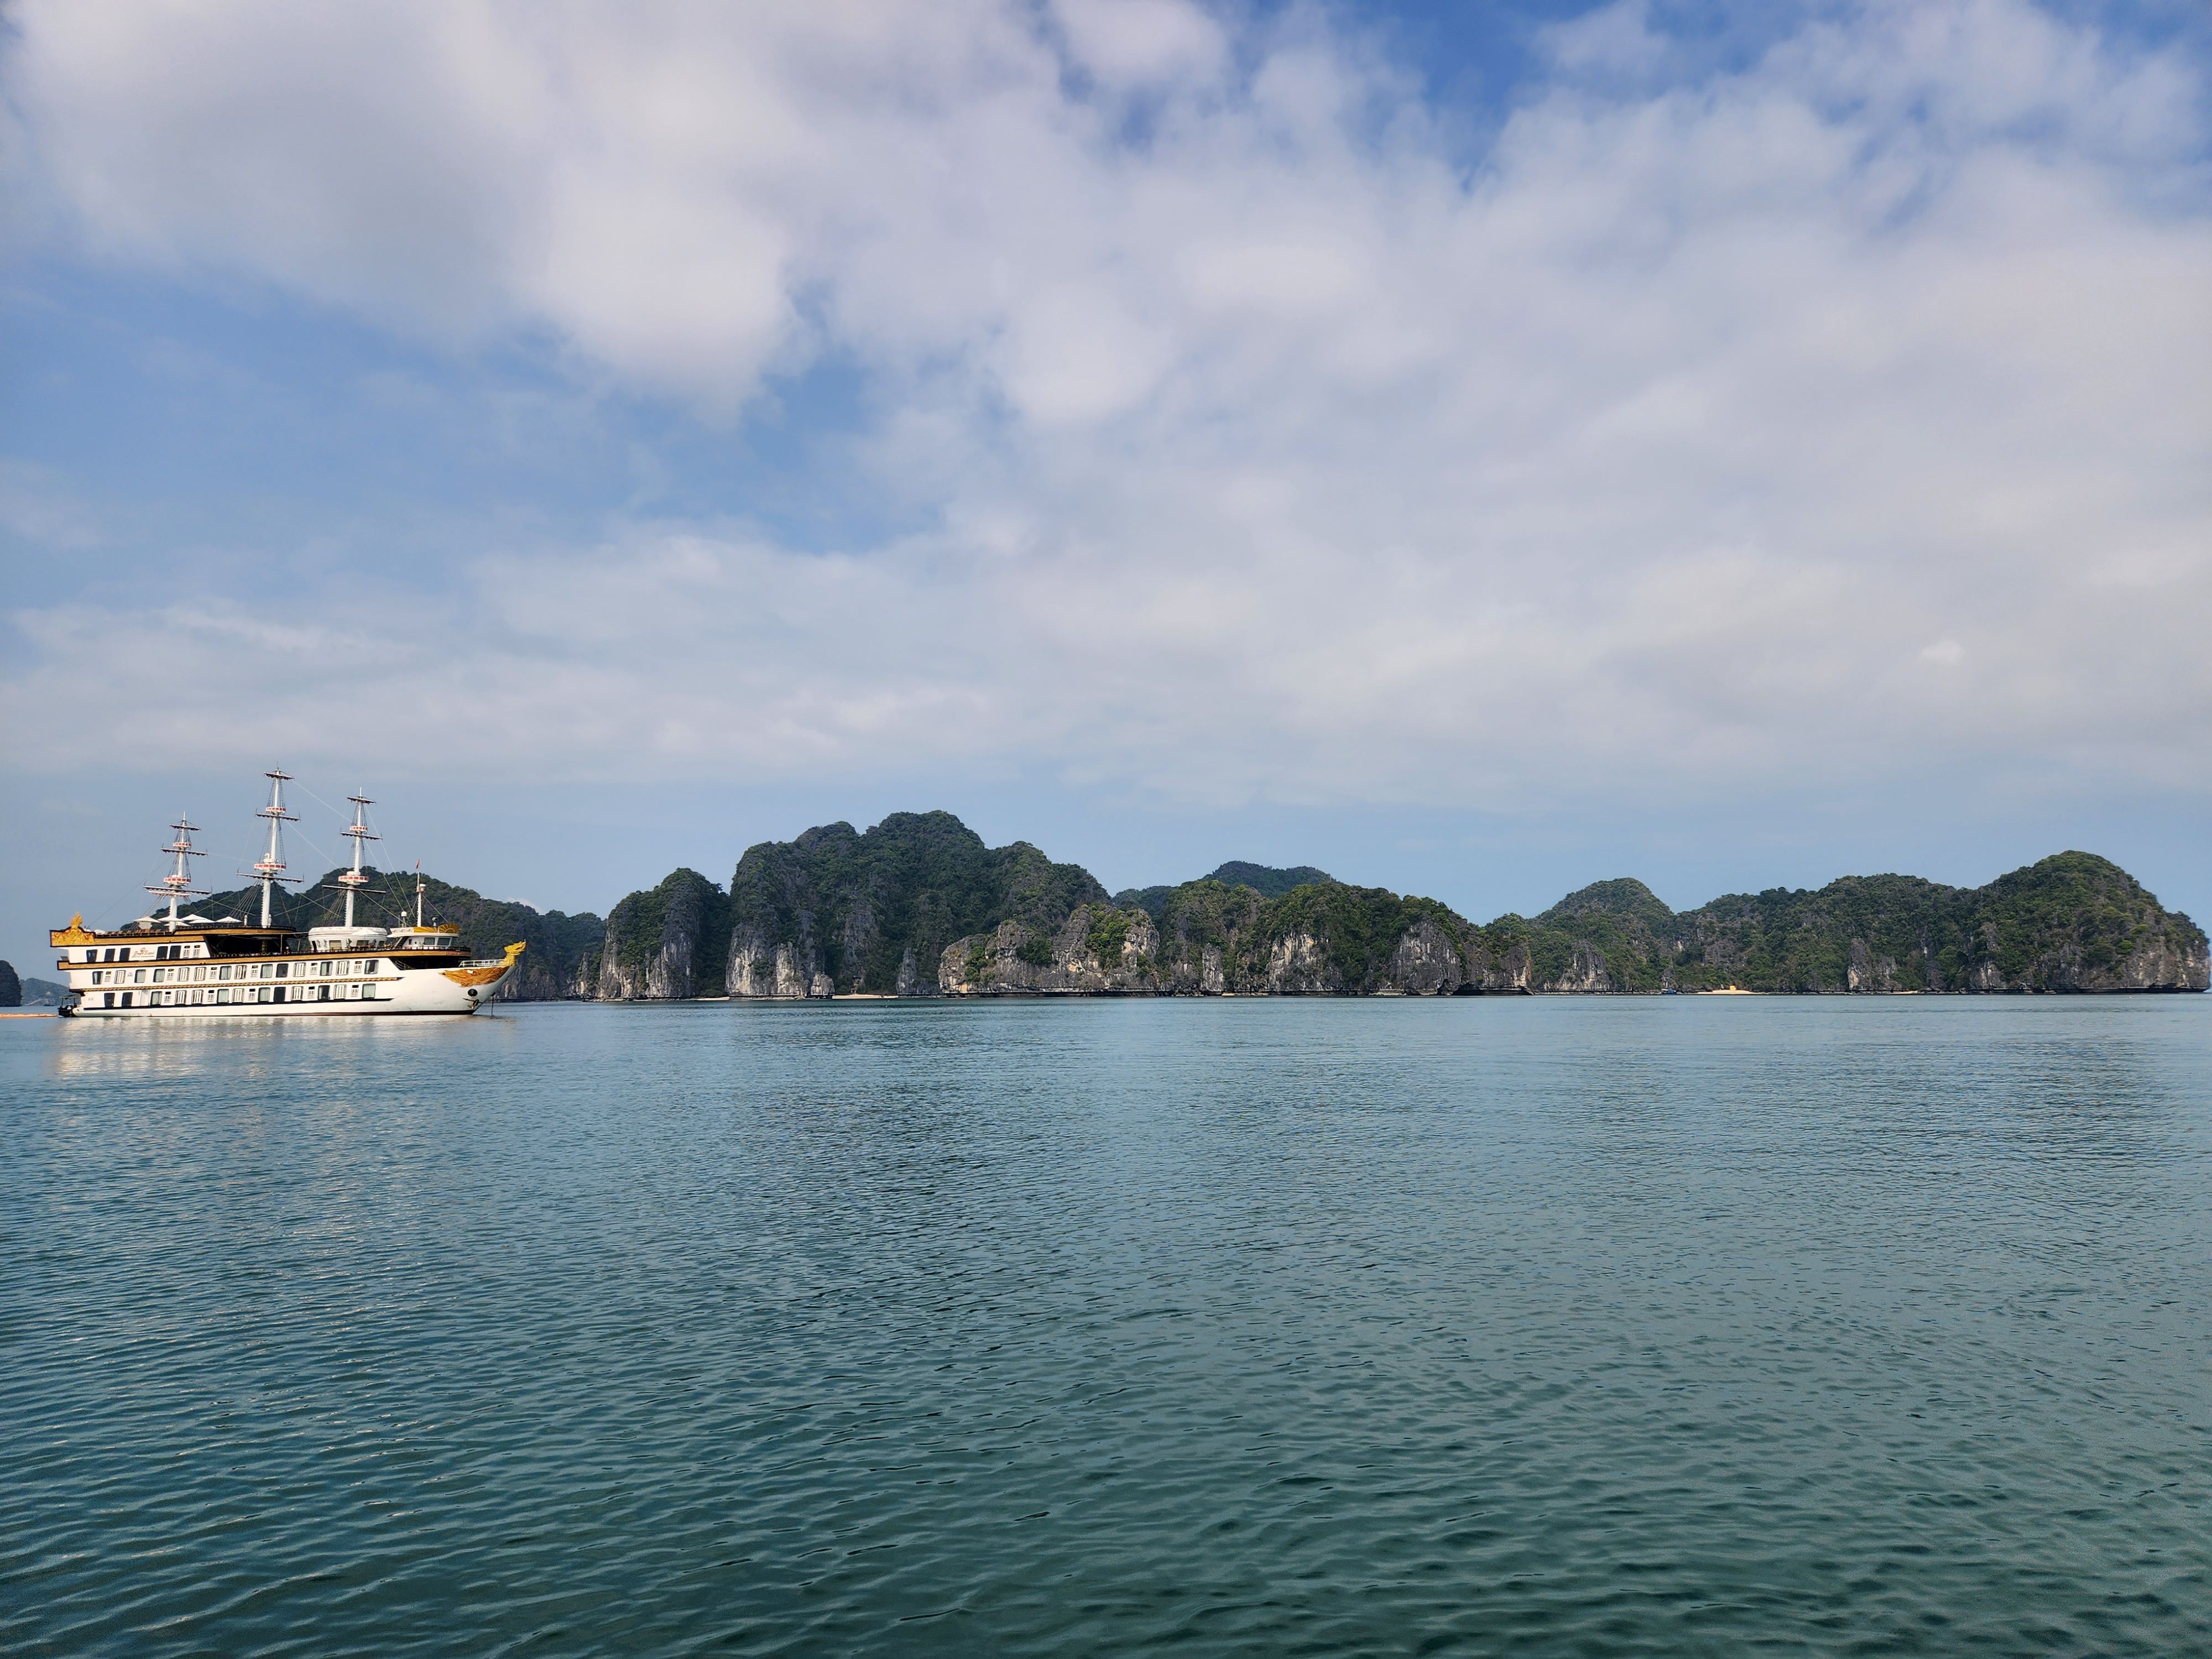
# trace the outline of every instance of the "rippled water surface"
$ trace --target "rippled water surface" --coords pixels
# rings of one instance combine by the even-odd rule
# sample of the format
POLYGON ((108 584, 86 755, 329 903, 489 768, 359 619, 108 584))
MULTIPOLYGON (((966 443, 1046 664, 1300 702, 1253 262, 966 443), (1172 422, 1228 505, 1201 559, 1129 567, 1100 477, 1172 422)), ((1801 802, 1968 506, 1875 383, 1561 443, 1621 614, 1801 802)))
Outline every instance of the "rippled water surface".
POLYGON ((15 1654, 1248 1652, 2145 1654, 2212 1650, 2212 1000, 1676 1000, 520 1007, 478 1020, 175 1026, 0 1022, 0 1649, 15 1654))

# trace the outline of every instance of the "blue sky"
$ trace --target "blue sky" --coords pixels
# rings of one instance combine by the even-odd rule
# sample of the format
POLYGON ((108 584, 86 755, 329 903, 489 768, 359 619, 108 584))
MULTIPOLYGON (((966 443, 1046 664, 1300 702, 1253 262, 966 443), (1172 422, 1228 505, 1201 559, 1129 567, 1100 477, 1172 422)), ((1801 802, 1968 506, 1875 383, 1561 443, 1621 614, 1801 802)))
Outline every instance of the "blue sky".
MULTIPOLYGON (((259 771, 280 761, 326 801, 368 787, 396 859, 542 906, 599 909, 684 861, 721 879, 750 842, 930 805, 1138 885, 1246 856, 1441 896, 1480 919, 1631 872, 1674 902, 1887 868, 1972 884, 2064 846, 2104 851, 2202 918, 2211 747, 2212 27, 2201 7, 1953 0, 1805 6, 1210 7, 1177 0, 566 10, 513 5, 77 7, 29 0, 2 47, 0 527, 7 573, 0 951, 35 973, 51 922, 130 915, 169 816, 191 810, 224 874, 246 860, 259 771)), ((301 834, 337 848, 313 800, 301 834)))

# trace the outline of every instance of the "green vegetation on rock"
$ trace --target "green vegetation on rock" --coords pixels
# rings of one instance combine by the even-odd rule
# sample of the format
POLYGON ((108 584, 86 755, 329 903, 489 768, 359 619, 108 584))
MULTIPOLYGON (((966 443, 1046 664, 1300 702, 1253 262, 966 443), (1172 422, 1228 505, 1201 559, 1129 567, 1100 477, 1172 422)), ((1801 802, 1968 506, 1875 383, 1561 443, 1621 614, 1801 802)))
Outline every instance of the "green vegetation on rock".
POLYGON ((1975 890, 1951 889, 1907 876, 1845 878, 1820 890, 1727 896, 1680 915, 1635 879, 1602 881, 1573 893, 1533 920, 1510 914, 1480 927, 1434 901, 1335 884, 1300 885, 1267 899, 1253 885, 1207 879, 1164 891, 1124 894, 1159 922, 1158 967, 1162 988, 1249 994, 1640 992, 1735 988, 1778 992, 2203 990, 2209 976, 2205 935, 2187 917, 2167 913, 2118 866, 2089 854, 2067 852, 1975 890))
POLYGON ((1423 920, 1449 931, 1465 923, 1438 901, 1393 894, 1387 890, 1333 884, 1294 887, 1263 908, 1263 934, 1276 939, 1310 935, 1321 945, 1333 980, 1330 988, 1355 993, 1377 988, 1386 978, 1400 942, 1423 920))
POLYGON ((1648 993, 1734 988, 1800 993, 2204 989, 2212 973, 2204 933, 2185 916, 2167 912, 2122 869, 2078 851, 2059 854, 1975 890, 1954 889, 1903 875, 1844 878, 1818 890, 1729 895, 1678 915, 1641 882, 1622 878, 1583 887, 1532 920, 1510 914, 1479 927, 1436 901, 1324 881, 1291 885, 1271 898, 1255 883, 1209 878, 1174 888, 1127 890, 1115 915, 1152 919, 1159 933, 1145 975, 1117 988, 1226 994, 1648 993))
POLYGON ((1037 935, 1048 960, 1051 937, 1079 905, 1106 903, 1104 889, 1080 866, 1055 863, 1025 842, 993 850, 949 812, 890 815, 864 835, 842 823, 810 830, 791 842, 764 842, 748 850, 737 866, 732 887, 728 988, 738 995, 809 995, 817 975, 838 993, 936 994, 944 951, 954 942, 1013 921, 1037 935))
POLYGON ((607 1000, 667 1000, 722 995, 730 932, 730 903, 723 890, 696 872, 679 867, 654 888, 630 893, 610 912, 594 982, 596 995, 607 1000))
POLYGON ((1725 988, 1779 992, 1912 991, 2071 991, 2204 988, 2206 935, 2185 915, 2167 912, 2123 869, 2094 854, 2068 851, 2007 875, 1980 889, 1956 889, 1902 875, 1843 878, 1818 890, 1776 890, 1723 896, 1677 915, 1635 881, 1605 882, 1571 896, 1528 925, 1504 918, 1487 933, 1516 923, 1535 960, 1583 946, 1599 953, 1617 989, 1725 988))
MULTIPOLYGON (((1333 884, 1335 878, 1314 866, 1276 867, 1231 860, 1200 880, 1224 885, 1249 887, 1264 898, 1279 897, 1303 885, 1333 884)), ((1168 884, 1139 889, 1129 889, 1115 895, 1113 902, 1118 908, 1144 909, 1157 923, 1164 915, 1169 900, 1182 889, 1168 884)))
POLYGON ((1119 961, 1130 933, 1131 918, 1123 909, 1093 910, 1091 924, 1085 934, 1085 945, 1092 955, 1105 962, 1119 961))
POLYGON ((1314 866, 1273 867, 1236 860, 1223 863, 1206 878, 1228 885, 1249 886, 1264 898, 1279 898, 1302 886, 1334 884, 1334 878, 1314 866))
MULTIPOLYGON (((500 994, 506 1000, 553 1000, 591 995, 605 926, 597 915, 544 912, 516 902, 489 900, 476 891, 425 875, 425 920, 459 927, 464 945, 474 957, 497 957, 507 943, 521 941, 527 948, 500 994)), ((343 896, 335 868, 313 884, 274 895, 272 918, 277 925, 301 930, 343 921, 343 896)), ((415 872, 365 869, 372 881, 356 904, 356 920, 365 926, 410 925, 414 918, 415 872)), ((195 907, 206 915, 259 919, 260 889, 250 886, 210 895, 195 907)))

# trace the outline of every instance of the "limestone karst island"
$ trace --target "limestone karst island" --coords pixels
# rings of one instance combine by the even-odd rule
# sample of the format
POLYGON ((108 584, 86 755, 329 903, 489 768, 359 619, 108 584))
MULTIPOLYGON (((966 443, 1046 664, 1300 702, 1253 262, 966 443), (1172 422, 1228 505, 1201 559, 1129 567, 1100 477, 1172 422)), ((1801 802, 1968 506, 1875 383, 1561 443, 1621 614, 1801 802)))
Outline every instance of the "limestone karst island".
MULTIPOLYGON (((529 946, 501 994, 507 999, 598 1000, 1030 995, 1397 995, 1685 993, 1727 989, 1804 994, 2204 992, 2212 975, 2205 932, 2105 858, 2065 851, 1969 890, 1896 874, 1844 878, 1820 889, 1728 895, 1678 914, 1636 879, 1605 880, 1567 896, 1540 915, 1474 923, 1437 901, 1340 883, 1320 870, 1228 863, 1200 880, 1109 894, 1089 872, 1022 842, 992 849, 950 813, 893 814, 864 833, 840 822, 745 851, 726 888, 687 868, 623 899, 606 918, 539 912, 430 879, 430 912, 479 954, 518 939, 529 946)), ((289 898, 289 926, 319 921, 334 880, 289 898)))

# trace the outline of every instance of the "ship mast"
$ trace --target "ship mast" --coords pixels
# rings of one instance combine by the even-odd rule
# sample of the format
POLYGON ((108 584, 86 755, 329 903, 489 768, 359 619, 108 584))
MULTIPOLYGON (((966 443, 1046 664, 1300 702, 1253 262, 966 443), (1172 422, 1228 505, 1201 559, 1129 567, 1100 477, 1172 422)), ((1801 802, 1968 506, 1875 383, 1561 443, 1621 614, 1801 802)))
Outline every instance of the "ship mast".
POLYGON ((262 887, 260 926, 264 928, 272 927, 272 892, 275 883, 289 879, 283 873, 287 867, 282 857, 280 836, 282 822, 297 822, 296 817, 284 810, 282 797, 282 783, 290 780, 290 775, 276 769, 264 775, 273 781, 270 805, 256 814, 270 820, 268 850, 253 868, 262 887))
POLYGON ((149 885, 146 890, 157 896, 166 896, 168 901, 167 921, 169 931, 177 932, 181 921, 177 910, 182 897, 204 896, 204 890, 191 887, 187 859, 205 856, 192 847, 189 836, 198 826, 191 825, 184 814, 172 825, 178 837, 162 850, 175 856, 175 869, 157 885, 149 885))
POLYGON ((420 872, 420 860, 416 864, 416 928, 419 933, 423 927, 423 906, 425 884, 420 872))
POLYGON ((345 892, 344 925, 349 931, 356 926, 356 896, 358 890, 366 885, 368 878, 362 872, 363 842, 379 838, 368 830, 365 822, 365 807, 374 803, 368 799, 356 794, 347 798, 355 806, 354 822, 343 833, 353 841, 352 865, 349 870, 339 876, 338 880, 345 892))

